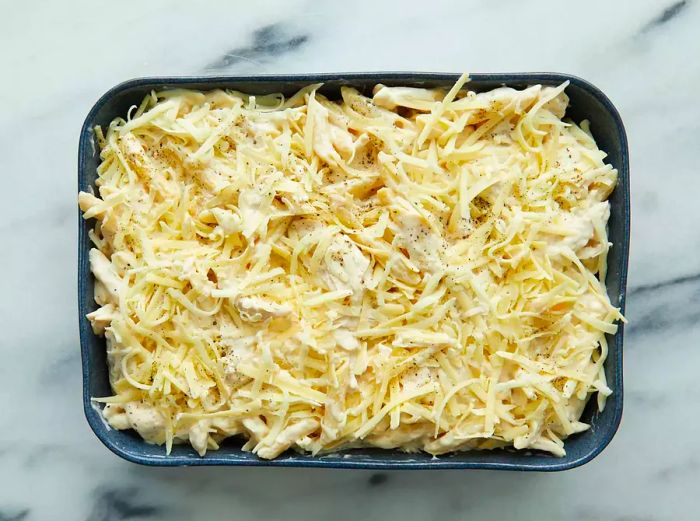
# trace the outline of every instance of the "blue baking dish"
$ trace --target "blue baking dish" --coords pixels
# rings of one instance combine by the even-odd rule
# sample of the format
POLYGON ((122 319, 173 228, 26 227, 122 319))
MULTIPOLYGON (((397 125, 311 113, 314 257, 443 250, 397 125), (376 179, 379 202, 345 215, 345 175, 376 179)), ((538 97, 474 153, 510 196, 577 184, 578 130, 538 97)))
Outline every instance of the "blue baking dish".
MULTIPOLYGON (((535 471, 556 471, 574 468, 591 460, 607 446, 618 428, 623 409, 623 379, 622 366, 623 324, 608 338, 609 354, 604 367, 608 382, 613 391, 603 412, 598 412, 593 398, 586 407, 582 420, 591 424, 591 429, 566 439, 567 456, 560 458, 538 451, 518 451, 506 449, 460 452, 437 458, 426 454, 410 454, 392 450, 360 449, 317 457, 288 452, 271 462, 241 450, 242 440, 228 439, 218 451, 211 451, 201 458, 189 445, 174 446, 171 455, 166 455, 164 447, 146 444, 135 432, 112 430, 102 418, 98 407, 90 398, 110 395, 104 339, 94 334, 85 315, 96 308, 93 298, 93 278, 89 270, 88 253, 90 246, 88 232, 95 223, 78 216, 78 270, 79 327, 82 357, 84 411, 89 424, 99 439, 112 451, 123 458, 140 464, 166 466, 205 465, 239 465, 285 467, 322 467, 378 469, 489 469, 535 471)), ((459 78, 457 73, 384 73, 313 74, 268 76, 164 77, 135 79, 117 85, 102 96, 91 109, 83 125, 79 141, 78 188, 83 191, 94 185, 100 154, 92 136, 95 125, 106 127, 116 116, 124 117, 132 105, 137 105, 149 91, 177 88, 204 90, 227 88, 254 94, 281 92, 288 95, 311 83, 324 83, 321 92, 330 97, 337 96, 342 85, 351 85, 369 94, 376 83, 422 87, 449 87, 459 78)), ((503 85, 521 89, 534 84, 558 85, 567 80, 571 82, 566 91, 571 101, 567 116, 578 122, 587 118, 599 147, 608 153, 607 161, 619 171, 619 182, 610 199, 609 238, 613 245, 609 253, 606 285, 612 303, 624 311, 628 260, 630 219, 629 166, 627 139, 619 113, 607 97, 589 82, 573 76, 554 73, 516 73, 512 74, 473 74, 468 88, 483 92, 503 85)))

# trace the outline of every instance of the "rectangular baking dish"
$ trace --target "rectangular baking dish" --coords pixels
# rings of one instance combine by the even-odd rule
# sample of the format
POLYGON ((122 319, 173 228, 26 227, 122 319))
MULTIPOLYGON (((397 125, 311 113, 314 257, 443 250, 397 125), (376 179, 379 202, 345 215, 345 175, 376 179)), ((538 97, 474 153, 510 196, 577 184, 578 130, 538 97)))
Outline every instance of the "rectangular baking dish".
MULTIPOLYGON (((394 450, 360 449, 317 457, 289 452, 272 461, 263 460, 251 453, 241 451, 242 441, 234 439, 226 441, 220 449, 199 457, 190 446, 173 446, 172 454, 166 456, 164 447, 146 444, 135 432, 112 430, 102 418, 98 407, 90 398, 110 395, 104 339, 94 334, 85 315, 96 308, 93 298, 93 278, 89 268, 88 253, 91 246, 88 234, 95 222, 85 221, 79 214, 78 271, 79 326, 82 358, 84 411, 89 424, 99 439, 112 451, 126 460, 147 465, 172 466, 197 465, 237 465, 288 467, 322 467, 378 469, 489 469, 535 471, 558 471, 580 466, 596 456, 609 444, 618 427, 623 409, 623 381, 622 366, 623 324, 608 338, 609 354, 605 366, 608 383, 613 391, 603 412, 599 414, 594 399, 589 402, 581 420, 592 425, 590 430, 571 437, 565 441, 566 457, 560 458, 537 451, 496 450, 460 452, 436 458, 426 454, 409 454, 394 450)), ((230 89, 256 94, 280 92, 289 96, 308 84, 323 82, 321 93, 336 98, 342 85, 350 85, 370 94, 373 86, 378 83, 392 86, 451 87, 460 75, 437 73, 392 73, 315 74, 243 77, 165 77, 134 79, 117 85, 101 97, 91 109, 83 125, 79 139, 78 188, 83 191, 94 185, 100 155, 92 133, 96 124, 105 127, 116 117, 124 117, 132 105, 138 105, 146 94, 153 90, 184 88, 199 90, 230 89)), ((616 108, 600 90, 585 80, 569 75, 553 73, 514 73, 510 74, 473 74, 467 88, 483 92, 503 85, 520 89, 535 84, 555 86, 567 80, 571 82, 566 90, 571 102, 566 115, 577 122, 587 118, 599 147, 608 154, 607 161, 619 170, 619 182, 610 199, 609 239, 613 245, 609 253, 606 285, 612 303, 624 311, 628 259, 630 216, 628 146, 623 124, 616 108)))

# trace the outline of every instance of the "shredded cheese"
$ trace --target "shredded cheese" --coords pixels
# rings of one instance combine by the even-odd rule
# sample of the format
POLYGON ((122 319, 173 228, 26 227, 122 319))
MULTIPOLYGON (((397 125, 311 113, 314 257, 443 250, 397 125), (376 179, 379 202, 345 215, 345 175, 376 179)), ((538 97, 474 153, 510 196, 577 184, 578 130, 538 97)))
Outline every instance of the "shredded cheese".
POLYGON ((96 194, 80 193, 78 202, 86 218, 95 218, 90 257, 98 309, 88 315, 96 334, 105 334, 113 396, 102 398, 104 418, 116 429, 134 428, 146 441, 167 446, 188 441, 202 456, 232 435, 245 436, 244 449, 270 459, 290 448, 315 454, 364 445, 433 453, 506 446, 564 454, 563 439, 589 427, 578 420, 589 397, 596 392, 601 409, 610 391, 605 380, 606 334, 613 334, 622 315, 609 301, 604 285, 609 197, 618 173, 605 162, 587 128, 563 119, 568 102, 564 84, 556 88, 533 86, 521 91, 505 88, 479 94, 462 89, 468 80, 465 74, 449 92, 377 85, 372 98, 343 86, 340 101, 330 101, 312 85, 288 100, 280 95, 257 97, 231 91, 198 92, 179 90, 152 93, 124 119, 113 120, 105 134, 99 128, 101 155, 96 194))

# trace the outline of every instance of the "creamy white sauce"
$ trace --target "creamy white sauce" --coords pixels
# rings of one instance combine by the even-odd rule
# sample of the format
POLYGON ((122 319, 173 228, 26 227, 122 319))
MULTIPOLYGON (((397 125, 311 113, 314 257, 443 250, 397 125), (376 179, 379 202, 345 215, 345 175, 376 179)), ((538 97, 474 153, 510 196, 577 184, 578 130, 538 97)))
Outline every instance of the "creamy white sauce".
POLYGON ((237 299, 235 304, 242 319, 249 322, 261 322, 276 317, 283 317, 291 313, 291 306, 271 302, 257 297, 241 297, 237 299))

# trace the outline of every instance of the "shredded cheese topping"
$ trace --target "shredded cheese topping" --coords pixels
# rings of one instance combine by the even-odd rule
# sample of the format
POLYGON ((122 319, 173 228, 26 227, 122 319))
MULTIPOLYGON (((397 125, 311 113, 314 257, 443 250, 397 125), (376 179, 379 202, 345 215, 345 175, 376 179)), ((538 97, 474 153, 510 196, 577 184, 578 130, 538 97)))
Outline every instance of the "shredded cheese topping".
POLYGON ((364 445, 441 454, 449 451, 513 446, 564 454, 563 438, 589 428, 579 420, 588 398, 596 392, 600 409, 610 393, 603 369, 607 350, 605 333, 614 333, 621 313, 610 303, 604 287, 610 195, 618 173, 604 162, 585 121, 579 126, 563 119, 568 102, 564 84, 558 87, 501 88, 479 94, 462 89, 468 79, 465 74, 449 92, 377 85, 371 98, 345 86, 338 101, 326 99, 313 84, 286 101, 282 94, 257 97, 233 91, 170 90, 151 94, 124 119, 113 120, 105 134, 95 128, 101 152, 96 194, 80 192, 79 203, 85 218, 96 218, 90 260, 98 309, 88 315, 96 333, 106 335, 112 396, 103 398, 105 418, 117 429, 134 428, 148 443, 189 442, 201 455, 235 434, 247 438, 244 449, 270 459, 289 449, 319 453, 364 445))

